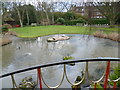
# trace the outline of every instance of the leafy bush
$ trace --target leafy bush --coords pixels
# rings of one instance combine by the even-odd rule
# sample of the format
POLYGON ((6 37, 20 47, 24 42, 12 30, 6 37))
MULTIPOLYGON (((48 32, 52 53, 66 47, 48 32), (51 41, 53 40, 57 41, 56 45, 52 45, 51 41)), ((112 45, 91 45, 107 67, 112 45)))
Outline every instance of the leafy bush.
POLYGON ((66 12, 68 13, 65 13, 64 18, 66 20, 74 20, 75 18, 75 13, 70 12, 66 12))
POLYGON ((65 22, 66 21, 62 18, 58 18, 57 20, 57 24, 64 24, 65 22))
MULTIPOLYGON (((117 67, 114 68, 114 72, 110 74, 110 78, 111 80, 115 80, 119 78, 120 76, 120 62, 117 67)), ((119 81, 116 83, 118 88, 119 86, 120 88, 120 81, 119 81)), ((113 82, 110 82, 111 85, 113 85, 113 82)))
POLYGON ((59 18, 64 18, 64 16, 65 12, 54 12, 54 17, 55 21, 59 18))

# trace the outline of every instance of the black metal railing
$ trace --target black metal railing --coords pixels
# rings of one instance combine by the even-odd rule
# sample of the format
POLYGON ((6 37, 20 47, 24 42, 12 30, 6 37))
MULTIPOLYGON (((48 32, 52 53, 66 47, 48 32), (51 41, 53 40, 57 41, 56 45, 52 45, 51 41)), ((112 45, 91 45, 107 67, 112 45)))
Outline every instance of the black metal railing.
MULTIPOLYGON (((46 84, 42 76, 41 71, 39 73, 38 76, 40 76, 39 81, 41 79, 48 88, 58 88, 62 83, 64 79, 64 76, 66 76, 67 81, 72 85, 79 85, 84 81, 82 80, 86 80, 85 79, 88 75, 87 76, 88 72, 88 63, 91 62, 96 62, 100 61, 109 62, 109 63, 107 63, 106 71, 105 72, 102 77, 98 80, 96 81, 92 81, 96 86, 96 83, 100 82, 104 77, 106 77, 105 86, 109 80, 110 81, 110 78, 108 81, 109 70, 109 66, 110 68, 109 64, 111 60, 112 61, 118 61, 119 63, 120 59, 120 58, 112 58, 106 57, 102 58, 104 57, 100 57, 98 58, 88 58, 84 59, 70 60, 59 62, 51 63, 38 66, 30 67, 25 69, 19 70, 9 73, 2 75, 0 75, 0 78, 3 78, 11 75, 12 80, 13 80, 14 83, 15 81, 13 77, 14 74, 16 74, 32 70, 37 69, 38 69, 38 71, 40 70, 39 69, 52 66, 59 65, 64 65, 64 68, 63 77, 59 85, 55 86, 56 87, 51 87, 46 84), (83 77, 81 81, 75 84, 71 83, 68 78, 67 76, 66 69, 66 64, 73 63, 78 63, 79 62, 86 62, 86 69, 83 77)), ((115 83, 119 81, 120 80, 120 76, 119 78, 115 80, 111 80, 111 81, 115 83)))

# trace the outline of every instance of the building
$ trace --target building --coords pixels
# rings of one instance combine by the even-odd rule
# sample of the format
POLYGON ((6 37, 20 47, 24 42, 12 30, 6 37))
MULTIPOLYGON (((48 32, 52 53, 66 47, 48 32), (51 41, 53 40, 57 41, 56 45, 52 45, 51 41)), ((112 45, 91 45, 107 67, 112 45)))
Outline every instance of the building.
POLYGON ((75 6, 71 8, 71 11, 75 13, 80 14, 84 16, 87 16, 89 18, 104 18, 106 17, 102 15, 97 8, 98 7, 90 6, 75 6))

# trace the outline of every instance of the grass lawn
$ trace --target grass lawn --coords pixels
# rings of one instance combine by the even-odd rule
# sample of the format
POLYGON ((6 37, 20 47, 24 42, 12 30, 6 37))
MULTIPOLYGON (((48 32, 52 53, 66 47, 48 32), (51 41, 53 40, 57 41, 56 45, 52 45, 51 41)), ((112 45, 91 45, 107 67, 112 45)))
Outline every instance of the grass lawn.
MULTIPOLYGON (((29 27, 17 28, 13 28, 9 30, 11 31, 15 31, 18 35, 18 37, 36 37, 49 35, 56 34, 85 34, 90 35, 91 34, 92 35, 95 31, 96 30, 91 30, 91 32, 89 27, 75 26, 70 26, 56 25, 50 25, 48 26, 43 26, 29 27)), ((108 28, 105 30, 109 30, 108 28)), ((111 30, 113 29, 109 29, 111 30)), ((116 28, 115 30, 117 30, 116 28)))

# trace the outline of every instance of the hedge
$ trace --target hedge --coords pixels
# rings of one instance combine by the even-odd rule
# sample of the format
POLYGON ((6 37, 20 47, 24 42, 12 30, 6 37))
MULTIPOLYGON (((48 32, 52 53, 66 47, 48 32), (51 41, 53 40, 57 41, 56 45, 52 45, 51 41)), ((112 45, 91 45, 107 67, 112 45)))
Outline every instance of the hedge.
POLYGON ((90 19, 90 24, 109 24, 109 20, 107 19, 90 19))
POLYGON ((63 24, 68 25, 76 25, 77 23, 81 23, 81 24, 85 23, 85 21, 79 20, 73 20, 69 21, 65 21, 65 23, 63 24))

